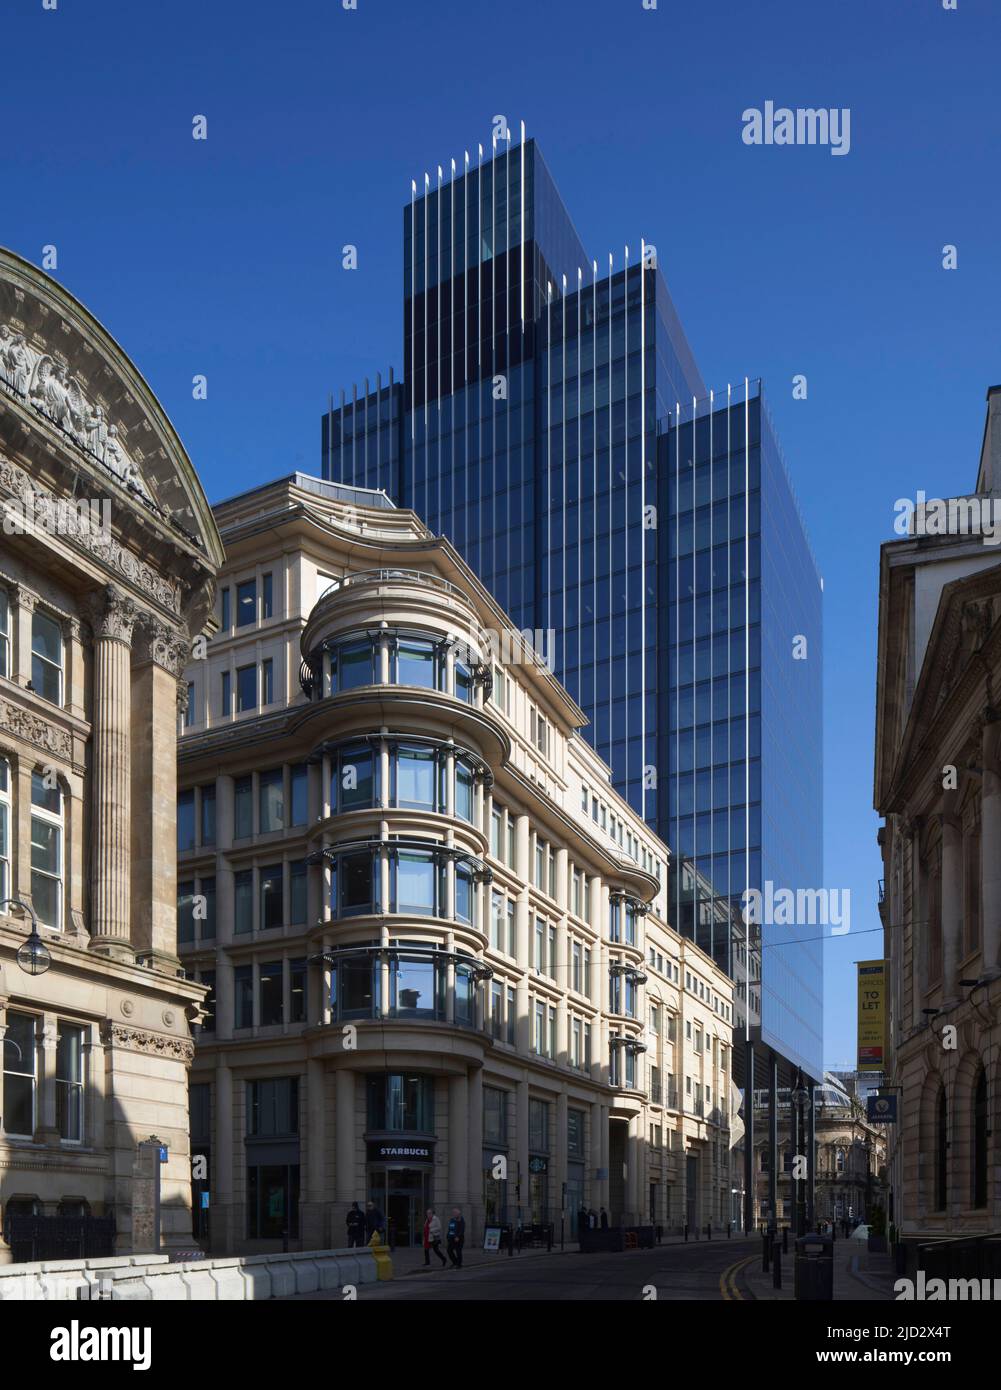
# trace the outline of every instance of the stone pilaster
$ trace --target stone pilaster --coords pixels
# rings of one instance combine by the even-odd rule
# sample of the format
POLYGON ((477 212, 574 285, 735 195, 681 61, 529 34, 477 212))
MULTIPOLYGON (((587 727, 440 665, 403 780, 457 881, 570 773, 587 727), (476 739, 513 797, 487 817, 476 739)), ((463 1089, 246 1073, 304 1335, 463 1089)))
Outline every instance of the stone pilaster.
POLYGON ((180 631, 149 614, 143 614, 134 641, 131 680, 132 778, 138 812, 131 826, 133 916, 132 943, 136 951, 151 958, 155 969, 176 970, 176 740, 178 688, 188 653, 188 643, 180 631))
POLYGON ((131 681, 131 640, 138 613, 137 605, 109 585, 102 598, 92 606, 92 624, 94 633, 93 820, 91 867, 92 898, 91 949, 129 961, 130 914, 131 733, 130 728, 131 681))

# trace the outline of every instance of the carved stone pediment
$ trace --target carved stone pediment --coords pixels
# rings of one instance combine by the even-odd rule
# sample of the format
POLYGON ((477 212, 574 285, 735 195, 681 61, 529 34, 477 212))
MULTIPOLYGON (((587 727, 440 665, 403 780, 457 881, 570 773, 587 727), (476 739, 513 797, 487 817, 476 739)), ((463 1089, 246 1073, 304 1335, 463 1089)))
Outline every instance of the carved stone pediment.
POLYGON ((125 428, 113 420, 79 370, 75 375, 60 347, 49 345, 37 332, 28 339, 20 320, 9 319, 0 323, 0 387, 29 406, 68 436, 74 444, 92 456, 123 486, 152 502, 153 498, 136 461, 137 450, 125 447, 125 428))

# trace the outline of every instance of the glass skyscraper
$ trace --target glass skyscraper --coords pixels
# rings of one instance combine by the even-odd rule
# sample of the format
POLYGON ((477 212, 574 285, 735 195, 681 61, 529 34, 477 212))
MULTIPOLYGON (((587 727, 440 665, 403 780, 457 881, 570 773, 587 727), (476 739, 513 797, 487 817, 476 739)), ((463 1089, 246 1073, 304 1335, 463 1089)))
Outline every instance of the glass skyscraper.
POLYGON ((737 982, 738 1024, 818 1079, 822 1074, 820 946, 801 928, 745 925, 740 904, 746 887, 821 888, 821 586, 757 382, 714 396, 703 383, 657 263, 656 247, 646 242, 600 262, 587 255, 534 140, 497 144, 414 184, 403 215, 404 348, 402 380, 356 390, 323 416, 323 474, 333 481, 383 489, 453 542, 520 628, 543 634, 546 657, 591 721, 587 736, 613 769, 613 783, 675 851, 674 925, 697 940, 737 982))

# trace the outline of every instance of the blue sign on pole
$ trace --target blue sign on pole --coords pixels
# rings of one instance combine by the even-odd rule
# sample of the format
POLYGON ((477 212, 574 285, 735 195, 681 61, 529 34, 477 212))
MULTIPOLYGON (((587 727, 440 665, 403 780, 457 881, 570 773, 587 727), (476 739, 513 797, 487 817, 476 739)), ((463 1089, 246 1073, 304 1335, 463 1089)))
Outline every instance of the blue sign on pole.
POLYGON ((210 1195, 208 1191, 203 1191, 201 1194, 201 1208, 206 1211, 209 1207, 209 1197, 210 1195))
POLYGON ((886 1124, 897 1122, 897 1095, 871 1095, 867 1097, 867 1118, 870 1122, 886 1124))

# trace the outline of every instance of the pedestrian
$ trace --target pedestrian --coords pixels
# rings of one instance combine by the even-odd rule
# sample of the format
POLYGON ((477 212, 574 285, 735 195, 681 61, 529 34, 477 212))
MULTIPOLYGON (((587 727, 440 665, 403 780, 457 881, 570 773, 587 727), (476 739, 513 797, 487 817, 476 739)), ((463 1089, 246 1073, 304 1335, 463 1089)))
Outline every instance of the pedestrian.
POLYGON ((381 1236, 385 1228, 385 1221, 382 1213, 371 1200, 366 1205, 365 1222, 368 1244, 372 1243, 373 1236, 378 1234, 380 1238, 378 1243, 382 1243, 381 1236))
POLYGON ((609 1224, 607 1210, 602 1206, 600 1210, 600 1228, 607 1231, 609 1224))
POLYGON ((586 1208, 582 1203, 577 1213, 577 1233, 579 1238, 582 1232, 588 1228, 588 1213, 586 1208))
POLYGON ((588 1210, 588 1223, 589 1229, 595 1229, 597 1226, 597 1216, 593 1208, 588 1210))
POLYGON ((346 1219, 348 1242, 348 1248, 361 1247, 365 1244, 366 1222, 365 1214, 361 1210, 356 1200, 351 1206, 346 1219))
POLYGON ((426 1268, 430 1268, 430 1257, 432 1250, 444 1268, 447 1264, 446 1257, 441 1253, 442 1227, 441 1222, 433 1207, 428 1207, 423 1230, 424 1263, 426 1268))
POLYGON ((465 1231, 465 1221, 458 1206, 453 1208, 447 1231, 447 1245, 448 1255, 453 1267, 459 1270, 462 1266, 462 1255, 465 1231))

